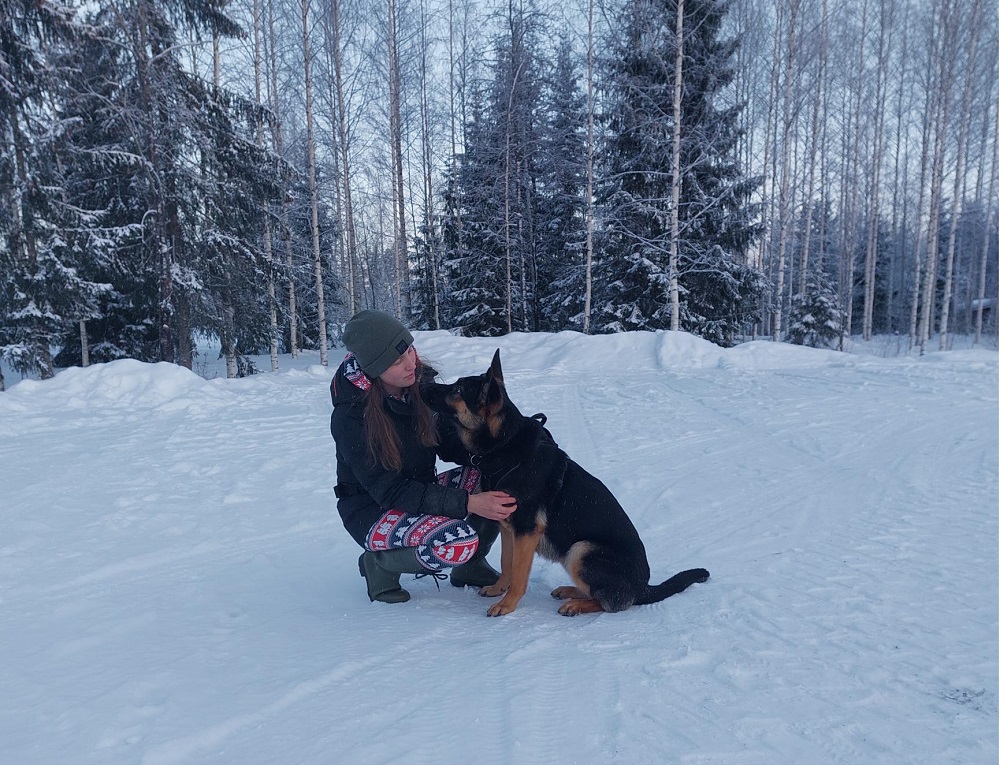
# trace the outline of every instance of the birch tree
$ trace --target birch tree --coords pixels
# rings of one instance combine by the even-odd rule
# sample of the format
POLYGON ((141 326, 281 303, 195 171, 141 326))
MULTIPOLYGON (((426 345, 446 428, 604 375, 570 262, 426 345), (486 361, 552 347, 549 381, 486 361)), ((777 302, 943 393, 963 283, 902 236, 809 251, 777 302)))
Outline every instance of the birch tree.
POLYGON ((320 363, 324 366, 328 365, 327 323, 325 312, 325 294, 324 272, 320 242, 319 219, 319 203, 316 172, 316 149, 314 137, 314 124, 312 98, 312 56, 310 47, 309 0, 301 0, 304 64, 303 81, 305 90, 307 170, 310 201, 310 223, 318 321, 318 341, 320 357, 320 363))
POLYGON ((973 0, 971 24, 966 31, 967 44, 962 46, 967 52, 961 102, 958 115, 958 135, 955 153, 955 162, 951 217, 949 228, 945 267, 945 277, 941 308, 939 348, 943 350, 948 348, 948 337, 950 310, 953 297, 953 281, 957 230, 962 207, 963 189, 966 180, 964 172, 967 159, 966 155, 974 85, 974 75, 977 69, 982 0, 973 0))

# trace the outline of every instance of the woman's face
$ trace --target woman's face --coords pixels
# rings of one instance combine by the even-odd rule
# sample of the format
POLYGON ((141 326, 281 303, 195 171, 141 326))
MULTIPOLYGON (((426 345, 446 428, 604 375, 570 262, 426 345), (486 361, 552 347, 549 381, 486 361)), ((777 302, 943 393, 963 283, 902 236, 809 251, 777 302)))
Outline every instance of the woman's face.
POLYGON ((414 348, 411 344, 400 358, 395 361, 379 378, 391 390, 396 389, 400 390, 410 387, 415 381, 416 374, 417 356, 414 348))

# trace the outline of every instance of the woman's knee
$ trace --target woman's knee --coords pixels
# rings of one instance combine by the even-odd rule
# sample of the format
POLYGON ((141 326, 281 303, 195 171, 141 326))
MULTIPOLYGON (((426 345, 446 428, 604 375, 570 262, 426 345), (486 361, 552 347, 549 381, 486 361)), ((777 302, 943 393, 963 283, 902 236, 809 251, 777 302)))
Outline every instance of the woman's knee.
POLYGON ((474 528, 463 520, 444 533, 435 536, 428 546, 435 562, 441 566, 450 568, 464 564, 473 557, 479 545, 479 536, 474 528))

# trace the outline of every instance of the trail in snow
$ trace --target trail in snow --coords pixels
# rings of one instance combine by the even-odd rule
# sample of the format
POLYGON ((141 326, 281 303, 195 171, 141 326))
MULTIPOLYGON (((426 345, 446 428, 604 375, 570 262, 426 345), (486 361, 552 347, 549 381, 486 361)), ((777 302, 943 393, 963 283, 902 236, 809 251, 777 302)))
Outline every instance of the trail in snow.
POLYGON ((613 615, 562 618, 548 592, 568 580, 560 567, 538 559, 527 594, 514 615, 488 620, 486 598, 423 580, 407 584, 414 600, 396 607, 368 603, 356 566, 357 550, 336 518, 327 386, 332 372, 305 358, 286 371, 233 381, 204 380, 176 366, 117 362, 14 385, 0 397, 0 529, 0 729, 2 761, 33 764, 310 763, 506 764, 597 763, 993 763, 997 755, 997 354, 967 350, 915 359, 879 359, 755 342, 725 351, 683 334, 639 333, 607 337, 515 335, 495 340, 456 338, 440 333, 417 333, 418 349, 450 378, 483 371, 499 344, 509 392, 525 414, 543 411, 559 444, 615 491, 643 536, 656 582, 688 566, 706 566, 713 579, 661 603, 613 615))

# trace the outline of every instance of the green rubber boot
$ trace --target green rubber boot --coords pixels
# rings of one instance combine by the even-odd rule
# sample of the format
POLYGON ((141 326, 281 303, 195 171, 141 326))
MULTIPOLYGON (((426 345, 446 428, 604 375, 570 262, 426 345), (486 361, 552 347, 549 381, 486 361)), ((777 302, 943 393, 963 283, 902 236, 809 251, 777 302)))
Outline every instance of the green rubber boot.
POLYGON ((365 551, 359 558, 359 572, 366 581, 368 596, 372 602, 401 603, 410 600, 410 594, 398 584, 402 573, 421 573, 425 570, 418 562, 413 548, 402 548, 378 553, 365 551))
POLYGON ((450 578, 451 584, 456 587, 472 586, 479 588, 494 585, 501 575, 486 560, 486 556, 494 543, 499 533, 499 524, 495 521, 490 521, 474 515, 468 521, 476 530, 479 537, 479 544, 475 553, 466 563, 453 568, 450 578))

